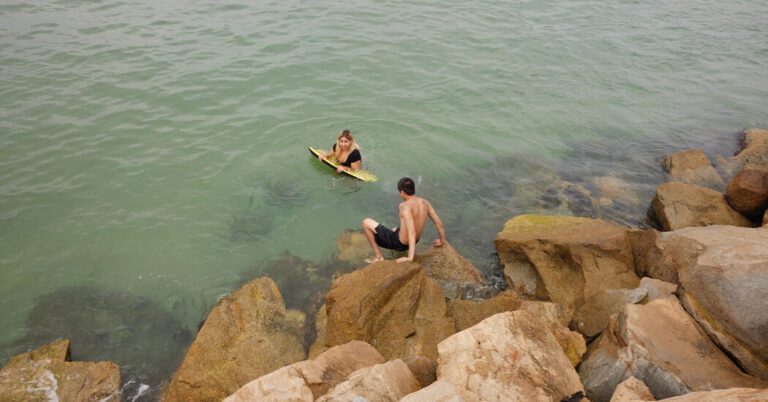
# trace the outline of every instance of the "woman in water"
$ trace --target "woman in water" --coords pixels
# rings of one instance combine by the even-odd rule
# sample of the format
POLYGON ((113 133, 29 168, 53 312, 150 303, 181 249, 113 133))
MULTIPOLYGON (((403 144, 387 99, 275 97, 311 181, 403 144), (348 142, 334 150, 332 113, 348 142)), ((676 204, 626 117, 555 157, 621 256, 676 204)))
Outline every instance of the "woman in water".
POLYGON ((336 170, 338 174, 344 171, 352 171, 359 170, 362 165, 362 160, 358 145, 356 143, 350 130, 345 129, 340 132, 335 143, 334 144, 332 150, 317 156, 321 161, 331 156, 335 156, 335 159, 340 163, 336 170))

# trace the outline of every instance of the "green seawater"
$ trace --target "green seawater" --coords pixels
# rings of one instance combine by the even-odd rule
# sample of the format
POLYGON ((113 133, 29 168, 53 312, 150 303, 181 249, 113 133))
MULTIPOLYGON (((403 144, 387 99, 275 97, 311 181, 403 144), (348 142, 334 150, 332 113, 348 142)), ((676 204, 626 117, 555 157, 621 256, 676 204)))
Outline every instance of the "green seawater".
MULTIPOLYGON (((93 326, 112 343, 99 354, 72 352, 80 357, 109 359, 125 342, 125 349, 154 354, 131 343, 160 344, 153 334, 177 333, 174 343, 183 353, 191 335, 212 305, 249 274, 288 254, 321 264, 330 259, 335 236, 369 216, 392 225, 396 223, 396 181, 405 174, 417 180, 417 192, 431 200, 447 225, 448 239, 488 275, 496 275, 492 239, 507 218, 526 212, 562 213, 605 218, 622 224, 641 225, 655 186, 665 179, 657 163, 663 155, 688 147, 702 148, 711 156, 734 152, 742 128, 768 125, 768 5, 764 0, 596 1, 564 0, 460 2, 429 1, 273 2, 161 1, 5 0, 0 6, 0 356, 3 360, 40 342, 43 311, 58 319, 63 329, 93 326), (339 177, 308 156, 307 145, 329 148, 339 129, 354 131, 366 165, 382 180, 364 185, 339 177), (629 184, 641 202, 637 205, 595 208, 584 191, 595 194, 594 177, 613 176, 629 184), (121 321, 72 322, 86 316, 78 311, 96 297, 132 300, 108 305, 90 316, 127 316, 121 321), (119 334, 145 314, 170 331, 141 330, 128 337, 119 334)), ((135 367, 124 381, 148 382, 135 367)), ((154 382, 140 397, 154 398, 154 382)))

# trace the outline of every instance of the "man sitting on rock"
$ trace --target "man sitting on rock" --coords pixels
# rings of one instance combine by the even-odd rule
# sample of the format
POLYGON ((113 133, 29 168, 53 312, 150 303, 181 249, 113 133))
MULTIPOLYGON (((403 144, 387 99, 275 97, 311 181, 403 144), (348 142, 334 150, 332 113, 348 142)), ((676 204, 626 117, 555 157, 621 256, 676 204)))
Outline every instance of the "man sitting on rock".
POLYGON ((397 186, 400 196, 404 201, 399 206, 400 226, 392 230, 370 218, 364 219, 362 223, 365 235, 374 251, 375 256, 373 260, 365 260, 370 263, 385 260, 379 247, 401 251, 408 251, 407 257, 399 257, 396 262, 412 261, 415 255, 416 244, 420 238, 428 217, 433 221, 440 238, 434 241, 434 247, 440 247, 445 241, 444 225, 430 203, 426 199, 415 196, 415 183, 409 177, 403 177, 398 181, 397 186))

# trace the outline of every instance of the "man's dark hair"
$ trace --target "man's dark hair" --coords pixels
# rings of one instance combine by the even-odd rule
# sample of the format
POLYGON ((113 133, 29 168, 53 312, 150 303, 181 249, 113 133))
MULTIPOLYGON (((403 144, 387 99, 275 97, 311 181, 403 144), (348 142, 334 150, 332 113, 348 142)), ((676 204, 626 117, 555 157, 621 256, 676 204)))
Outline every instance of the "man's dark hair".
POLYGON ((398 191, 402 191, 406 193, 408 195, 414 195, 415 193, 415 185, 414 181, 410 178, 406 177, 403 177, 398 181, 397 186, 398 191))

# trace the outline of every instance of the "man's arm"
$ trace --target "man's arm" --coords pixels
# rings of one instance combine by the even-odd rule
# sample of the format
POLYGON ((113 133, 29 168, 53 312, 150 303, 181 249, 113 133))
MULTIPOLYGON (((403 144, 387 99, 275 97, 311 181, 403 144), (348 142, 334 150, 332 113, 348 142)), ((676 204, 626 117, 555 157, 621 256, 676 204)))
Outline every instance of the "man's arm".
POLYGON ((443 245, 446 241, 445 236, 445 231, 444 226, 440 218, 430 203, 428 203, 428 216, 433 222, 437 230, 439 237, 439 239, 434 242, 434 246, 439 247, 443 245))
POLYGON ((405 205, 401 205, 400 210, 400 214, 401 228, 405 228, 407 230, 408 242, 408 257, 402 257, 397 259, 397 262, 413 261, 415 256, 416 244, 416 238, 413 217, 411 212, 409 208, 405 205))

